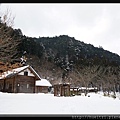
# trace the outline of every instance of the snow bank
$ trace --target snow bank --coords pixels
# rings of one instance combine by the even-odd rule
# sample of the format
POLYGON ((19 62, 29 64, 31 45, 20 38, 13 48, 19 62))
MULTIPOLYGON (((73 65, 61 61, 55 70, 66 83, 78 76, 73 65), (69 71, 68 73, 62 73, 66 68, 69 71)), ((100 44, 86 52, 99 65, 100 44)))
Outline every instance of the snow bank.
POLYGON ((119 114, 120 112, 120 102, 119 98, 114 99, 110 97, 105 97, 101 94, 90 93, 86 96, 80 95, 82 96, 62 97, 57 97, 52 94, 37 93, 33 94, 23 93, 0 93, 0 114, 119 114))

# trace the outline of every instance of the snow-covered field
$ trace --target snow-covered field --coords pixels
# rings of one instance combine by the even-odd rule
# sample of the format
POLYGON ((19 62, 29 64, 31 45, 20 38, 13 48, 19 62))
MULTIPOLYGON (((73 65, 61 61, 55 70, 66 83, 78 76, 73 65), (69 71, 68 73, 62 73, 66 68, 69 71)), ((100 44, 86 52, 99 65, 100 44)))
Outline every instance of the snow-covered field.
POLYGON ((118 114, 116 115, 120 114, 120 99, 119 97, 115 98, 103 96, 102 93, 90 93, 86 96, 82 95, 81 96, 63 97, 59 97, 55 96, 52 94, 36 93, 32 94, 18 93, 4 93, 0 92, 0 114, 24 114, 43 114, 66 114, 118 114))

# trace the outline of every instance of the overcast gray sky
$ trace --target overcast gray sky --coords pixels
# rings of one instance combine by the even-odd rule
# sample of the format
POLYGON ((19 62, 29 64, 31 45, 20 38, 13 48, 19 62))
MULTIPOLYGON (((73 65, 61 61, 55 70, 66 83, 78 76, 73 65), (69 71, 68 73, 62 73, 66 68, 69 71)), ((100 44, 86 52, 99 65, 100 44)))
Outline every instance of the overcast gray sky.
POLYGON ((79 40, 89 44, 89 43, 96 47, 102 46, 104 49, 117 54, 120 55, 120 4, 118 3, 106 3, 108 4, 102 3, 51 3, 21 3, 23 4, 17 3, 19 4, 13 3, 2 3, 1 5, 0 12, 4 12, 8 7, 12 12, 12 15, 15 16, 14 25, 13 29, 14 28, 16 29, 20 28, 21 29, 23 34, 30 37, 52 37, 62 35, 67 35, 71 37, 73 37, 77 40, 79 40))

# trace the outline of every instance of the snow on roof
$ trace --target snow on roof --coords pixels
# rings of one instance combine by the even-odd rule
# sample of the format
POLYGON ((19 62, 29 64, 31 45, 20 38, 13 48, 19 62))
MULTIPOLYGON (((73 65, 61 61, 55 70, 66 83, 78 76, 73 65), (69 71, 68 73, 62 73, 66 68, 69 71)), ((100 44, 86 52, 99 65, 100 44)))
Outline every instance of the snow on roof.
POLYGON ((9 76, 17 73, 22 70, 27 68, 29 66, 24 66, 22 67, 16 68, 9 71, 3 72, 1 76, 0 74, 0 79, 3 79, 9 76))
POLYGON ((40 74, 36 74, 38 73, 30 66, 29 66, 32 70, 38 77, 40 79, 42 78, 38 75, 40 74))
POLYGON ((30 67, 37 76, 41 79, 40 77, 31 66, 27 65, 25 66, 13 69, 9 71, 4 72, 0 75, 0 79, 4 79, 4 78, 12 76, 20 72, 25 69, 30 67))
POLYGON ((48 80, 46 79, 43 79, 36 81, 36 86, 52 86, 48 80))

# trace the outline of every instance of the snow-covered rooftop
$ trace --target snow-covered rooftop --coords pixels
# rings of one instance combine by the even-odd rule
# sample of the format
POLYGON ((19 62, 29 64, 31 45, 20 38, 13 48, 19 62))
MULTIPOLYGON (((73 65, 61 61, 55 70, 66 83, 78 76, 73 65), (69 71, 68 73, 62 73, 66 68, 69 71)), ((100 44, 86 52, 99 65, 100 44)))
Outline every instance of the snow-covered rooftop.
POLYGON ((9 71, 4 72, 0 75, 0 79, 3 79, 7 77, 11 76, 20 72, 23 70, 25 70, 25 69, 30 67, 37 76, 41 79, 40 77, 31 66, 27 65, 25 66, 13 69, 9 71))
POLYGON ((36 82, 36 86, 52 86, 48 80, 46 79, 40 79, 42 80, 37 80, 36 82))

